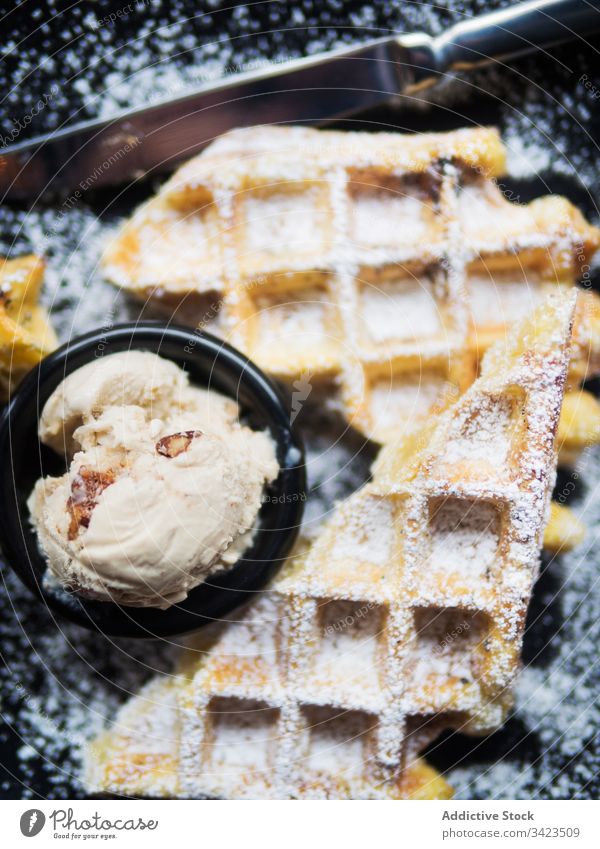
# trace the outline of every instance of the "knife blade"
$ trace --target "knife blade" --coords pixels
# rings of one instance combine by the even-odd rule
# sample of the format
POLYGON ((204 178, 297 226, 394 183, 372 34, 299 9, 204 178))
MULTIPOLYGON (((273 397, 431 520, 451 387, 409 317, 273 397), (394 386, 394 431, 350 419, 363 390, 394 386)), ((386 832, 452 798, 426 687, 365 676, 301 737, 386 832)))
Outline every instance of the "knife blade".
POLYGON ((198 152, 220 134, 234 127, 288 122, 318 124, 368 109, 399 97, 415 97, 443 75, 507 59, 600 29, 600 0, 547 0, 523 3, 461 23, 435 39, 424 33, 388 37, 243 73, 164 102, 120 113, 108 120, 92 120, 65 127, 48 134, 0 148, 0 191, 5 199, 35 200, 45 195, 59 193, 77 200, 87 189, 119 184, 152 173, 172 170, 176 164, 198 152))

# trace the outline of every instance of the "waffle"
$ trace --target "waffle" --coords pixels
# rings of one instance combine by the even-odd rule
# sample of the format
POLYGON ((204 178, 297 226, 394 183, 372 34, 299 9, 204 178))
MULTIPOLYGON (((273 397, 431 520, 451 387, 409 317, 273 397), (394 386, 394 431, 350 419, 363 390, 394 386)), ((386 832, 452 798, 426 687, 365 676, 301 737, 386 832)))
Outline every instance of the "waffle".
POLYGON ((27 372, 56 347, 57 343, 56 337, 50 325, 45 310, 38 303, 39 292, 43 278, 44 266, 43 260, 33 254, 15 259, 0 259, 0 398, 5 401, 12 390, 27 372))
POLYGON ((583 449, 600 442, 600 405, 595 397, 589 391, 581 390, 568 392, 565 394, 558 432, 559 458, 561 465, 575 466, 583 449))
POLYGON ((423 798, 447 793, 436 774, 425 779, 420 753, 445 727, 480 734, 500 725, 511 702, 511 684, 517 670, 527 605, 535 577, 556 469, 555 438, 568 365, 575 292, 554 295, 484 357, 481 375, 456 403, 402 443, 385 446, 375 464, 372 481, 340 505, 307 551, 289 560, 266 594, 262 593, 237 622, 221 625, 188 653, 176 678, 158 680, 125 707, 115 726, 91 747, 86 778, 90 789, 138 795, 209 796, 236 798, 408 798, 418 784, 423 798))
MULTIPOLYGON (((474 381, 482 353, 556 288, 571 287, 588 268, 600 235, 565 198, 550 196, 525 204, 510 202, 510 191, 498 181, 505 167, 505 151, 496 130, 467 129, 445 134, 404 135, 322 131, 303 128, 261 127, 230 132, 182 167, 153 199, 134 214, 105 252, 104 267, 108 279, 141 297, 173 308, 179 304, 185 321, 223 336, 274 376, 309 388, 322 385, 352 425, 382 444, 399 435, 399 428, 419 427, 429 414, 444 408, 474 381)), ((576 389, 584 378, 598 372, 600 365, 600 298, 589 290, 580 298, 573 340, 569 387, 576 389)))
POLYGON ((550 516, 544 532, 543 547, 546 552, 553 555, 569 551, 581 544, 586 535, 586 527, 571 509, 553 500, 550 507, 550 516))

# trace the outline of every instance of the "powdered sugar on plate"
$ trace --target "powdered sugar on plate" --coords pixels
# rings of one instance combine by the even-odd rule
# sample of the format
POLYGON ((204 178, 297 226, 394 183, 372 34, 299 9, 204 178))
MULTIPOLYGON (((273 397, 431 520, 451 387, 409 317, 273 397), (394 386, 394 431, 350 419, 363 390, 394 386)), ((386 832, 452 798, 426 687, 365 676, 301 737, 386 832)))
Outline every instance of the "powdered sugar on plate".
MULTIPOLYGON (((600 706, 598 702, 597 655, 595 647, 600 639, 600 622, 597 615, 600 593, 598 566, 600 559, 600 539, 597 530, 600 519, 600 449, 587 451, 558 493, 570 491, 572 485, 582 477, 586 482, 581 498, 574 510, 589 528, 586 540, 576 549, 546 567, 555 579, 555 590, 537 614, 539 618, 549 620, 551 607, 557 606, 556 621, 547 643, 522 671, 517 683, 515 712, 523 727, 523 737, 532 733, 537 741, 539 755, 525 766, 510 750, 502 762, 491 764, 481 764, 475 773, 472 767, 460 767, 452 772, 451 779, 461 798, 570 798, 574 793, 579 799, 595 793, 600 765, 592 744, 600 726, 600 706), (542 657, 550 648, 553 653, 551 663, 543 663, 542 657)), ((534 630, 542 624, 530 618, 530 629, 534 630)))

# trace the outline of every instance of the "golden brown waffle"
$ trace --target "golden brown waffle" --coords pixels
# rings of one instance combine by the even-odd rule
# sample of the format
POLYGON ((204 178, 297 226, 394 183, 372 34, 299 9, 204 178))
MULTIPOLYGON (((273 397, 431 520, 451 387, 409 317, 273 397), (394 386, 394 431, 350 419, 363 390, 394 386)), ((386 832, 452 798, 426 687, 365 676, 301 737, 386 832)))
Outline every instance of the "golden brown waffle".
POLYGON ((562 553, 571 550, 582 542, 586 534, 586 527, 571 509, 553 500, 551 506, 549 519, 544 532, 543 547, 546 552, 552 554, 562 553))
MULTIPOLYGON (((87 778, 90 789, 144 795, 276 798, 407 798, 421 767, 418 754, 445 727, 481 733, 502 723, 518 665, 527 604, 536 574, 556 467, 555 438, 567 371, 575 292, 556 294, 484 356, 481 375, 456 404, 432 420, 427 429, 383 450, 375 465, 373 480, 340 506, 306 553, 291 559, 269 589, 250 606, 240 620, 220 627, 188 653, 178 678, 158 680, 126 706, 115 727, 91 748, 87 778)), ((445 792, 437 777, 420 789, 425 797, 445 792)))
POLYGON ((48 321, 46 312, 38 303, 38 299, 44 271, 44 261, 33 254, 15 259, 0 259, 0 398, 5 400, 11 391, 28 371, 57 346, 56 337, 48 321))
MULTIPOLYGON (((454 400, 476 377, 480 354, 556 288, 571 287, 586 269, 599 243, 599 234, 565 198, 550 196, 525 205, 510 202, 497 178, 504 172, 505 151, 497 133, 490 129, 470 129, 444 134, 407 135, 332 132, 300 128, 263 127, 230 132, 178 170, 164 188, 125 225, 105 254, 105 272, 112 281, 142 297, 162 300, 169 306, 185 300, 187 320, 224 336, 272 374, 310 387, 331 380, 336 401, 351 424, 382 443, 454 400)), ((574 336, 571 382, 574 387, 600 367, 600 298, 588 291, 579 304, 574 336)))

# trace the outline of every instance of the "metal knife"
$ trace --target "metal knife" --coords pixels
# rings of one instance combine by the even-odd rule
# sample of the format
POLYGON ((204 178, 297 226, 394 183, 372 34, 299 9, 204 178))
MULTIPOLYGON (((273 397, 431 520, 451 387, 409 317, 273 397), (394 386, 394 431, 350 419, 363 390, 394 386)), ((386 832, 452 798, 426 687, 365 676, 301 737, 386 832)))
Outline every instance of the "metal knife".
POLYGON ((515 57, 600 30, 600 0, 544 0, 513 5, 499 11, 459 23, 435 39, 424 33, 382 38, 237 75, 158 104, 123 112, 108 120, 93 120, 66 126, 47 135, 0 148, 0 192, 4 198, 35 200, 51 192, 77 200, 90 188, 122 183, 146 174, 173 169, 178 162, 195 154, 220 134, 234 127, 276 123, 321 123, 383 104, 401 96, 415 96, 447 74, 508 60, 515 57))

